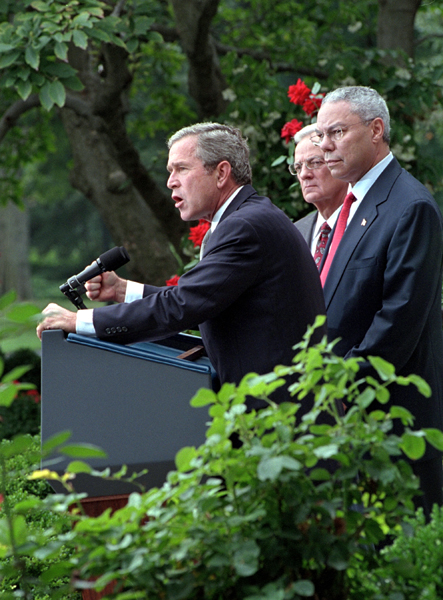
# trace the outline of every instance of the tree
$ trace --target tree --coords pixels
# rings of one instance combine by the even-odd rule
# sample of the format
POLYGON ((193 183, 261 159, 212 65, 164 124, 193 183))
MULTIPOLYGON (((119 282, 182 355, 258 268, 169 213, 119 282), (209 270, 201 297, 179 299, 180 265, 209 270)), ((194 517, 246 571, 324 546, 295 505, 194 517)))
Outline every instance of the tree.
MULTIPOLYGON (((97 207, 116 244, 125 245, 131 254, 130 276, 160 284, 176 270, 175 252, 180 252, 187 225, 181 221, 165 187, 166 137, 179 127, 200 119, 218 119, 241 127, 251 146, 255 186, 295 217, 304 207, 297 189, 289 189, 292 182, 284 167, 272 170, 271 163, 283 150, 279 132, 291 110, 286 95, 287 86, 303 76, 311 86, 318 80, 325 91, 349 82, 375 86, 387 97, 397 125, 393 140, 400 159, 438 192, 442 180, 431 161, 422 161, 417 146, 427 141, 415 139, 414 122, 441 101, 440 65, 410 62, 414 48, 414 21, 421 0, 373 0, 332 8, 328 0, 309 2, 250 0, 241 3, 234 0, 70 0, 4 0, 0 4, 0 60, 3 115, 0 121, 0 163, 5 171, 18 167, 4 150, 6 141, 16 144, 20 166, 27 160, 26 145, 16 143, 13 136, 29 111, 58 113, 72 149, 71 183, 97 207)), ((441 10, 437 7, 425 6, 425 10, 441 10)))

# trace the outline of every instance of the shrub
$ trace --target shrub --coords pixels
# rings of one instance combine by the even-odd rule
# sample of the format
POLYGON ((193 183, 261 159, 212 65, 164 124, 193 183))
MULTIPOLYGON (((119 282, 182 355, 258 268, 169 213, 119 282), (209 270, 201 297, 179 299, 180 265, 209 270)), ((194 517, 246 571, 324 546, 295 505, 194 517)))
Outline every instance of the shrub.
MULTIPOLYGON (((15 539, 17 543, 25 533, 26 544, 44 538, 46 546, 58 533, 69 532, 72 524, 66 514, 45 510, 39 501, 52 493, 52 489, 46 481, 29 479, 30 474, 39 467, 40 455, 40 436, 33 436, 26 435, 13 441, 3 440, 0 444, 0 462, 2 469, 0 480, 1 499, 0 520, 0 546, 4 544, 6 538, 10 543, 10 536, 7 531, 9 511, 15 513, 15 539)), ((54 593, 61 588, 65 589, 69 579, 54 578, 45 589, 40 582, 47 572, 57 562, 68 556, 68 550, 62 550, 55 560, 50 556, 38 553, 28 554, 17 549, 16 555, 0 553, 0 595, 3 600, 10 598, 27 598, 35 600, 48 600, 54 597, 54 593)), ((64 595, 65 599, 81 600, 79 592, 64 595)))
MULTIPOLYGON (((319 600, 344 600, 350 597, 355 568, 375 568, 380 557, 373 547, 388 535, 396 535, 405 516, 415 514, 412 499, 419 486, 408 463, 401 458, 402 450, 415 459, 423 452, 422 441, 428 432, 411 432, 411 414, 396 406, 388 413, 368 409, 375 397, 383 404, 389 399, 388 386, 393 382, 416 384, 427 395, 430 388, 419 378, 396 378, 392 366, 377 358, 369 358, 381 379, 357 380, 359 359, 343 360, 333 354, 333 346, 326 342, 310 348, 307 335, 290 367, 278 367, 270 374, 260 377, 250 373, 238 386, 225 384, 218 394, 202 389, 191 402, 196 406, 210 405, 211 418, 205 443, 198 448, 183 448, 176 457, 177 470, 169 473, 166 484, 143 494, 132 493, 127 506, 112 514, 108 512, 97 518, 84 517, 79 511, 72 540, 73 556, 63 564, 67 576, 75 568, 77 586, 103 588, 112 581, 117 582, 111 598, 159 598, 179 600, 284 600, 310 597, 319 600), (314 408, 300 420, 297 416, 299 402, 276 405, 269 401, 269 408, 247 414, 244 402, 247 395, 267 399, 275 388, 285 383, 283 377, 296 374, 300 379, 290 388, 297 400, 312 392, 315 398, 314 408), (406 428, 402 438, 391 434, 393 418, 402 418, 406 428), (343 417, 338 414, 336 402, 346 397, 352 406, 343 417), (325 412, 336 421, 333 425, 319 424, 316 418, 325 412), (241 440, 241 448, 234 448, 231 441, 234 434, 241 440), (326 470, 324 461, 333 460, 335 469, 326 470)), ((75 472, 92 471, 86 464, 75 461, 66 469, 74 476, 75 472)), ((428 436, 441 446, 443 437, 433 430, 428 436)), ((60 506, 61 498, 47 497, 47 506, 60 506)), ((76 480, 64 479, 67 490, 72 490, 76 480)), ((34 476, 57 476, 48 471, 34 476)))
POLYGON ((363 598, 370 600, 439 600, 443 597, 443 507, 434 506, 431 521, 426 524, 421 508, 415 517, 406 519, 399 534, 394 543, 383 550, 380 558, 382 564, 372 571, 362 573, 357 571, 354 584, 356 600, 363 598))
POLYGON ((0 406, 0 439, 12 439, 13 436, 19 434, 27 434, 34 435, 39 433, 41 417, 40 401, 41 379, 41 359, 34 351, 27 349, 21 349, 12 353, 4 358, 4 372, 9 373, 20 367, 26 366, 27 370, 22 376, 22 380, 32 386, 32 389, 20 390, 13 403, 9 406, 0 406))

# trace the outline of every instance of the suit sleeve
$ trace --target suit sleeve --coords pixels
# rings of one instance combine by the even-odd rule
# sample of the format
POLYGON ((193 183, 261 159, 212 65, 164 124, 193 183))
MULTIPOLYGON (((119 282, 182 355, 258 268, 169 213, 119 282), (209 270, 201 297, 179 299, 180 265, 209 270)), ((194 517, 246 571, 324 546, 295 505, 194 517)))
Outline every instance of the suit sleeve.
POLYGON ((442 232, 441 218, 432 204, 428 202, 419 200, 410 204, 399 217, 385 255, 376 258, 385 262, 381 307, 375 314, 373 319, 362 342, 350 350, 346 356, 381 356, 396 366, 397 371, 406 364, 415 350, 421 336, 425 335, 430 311, 441 305, 442 232))
POLYGON ((251 224, 240 217, 221 222, 212 236, 208 252, 203 259, 193 269, 181 276, 177 286, 156 287, 149 285, 144 285, 144 298, 127 304, 121 304, 94 309, 94 324, 98 337, 121 343, 130 343, 146 340, 162 339, 180 331, 192 328, 223 311, 239 297, 252 283, 261 269, 262 257, 258 235, 251 224))

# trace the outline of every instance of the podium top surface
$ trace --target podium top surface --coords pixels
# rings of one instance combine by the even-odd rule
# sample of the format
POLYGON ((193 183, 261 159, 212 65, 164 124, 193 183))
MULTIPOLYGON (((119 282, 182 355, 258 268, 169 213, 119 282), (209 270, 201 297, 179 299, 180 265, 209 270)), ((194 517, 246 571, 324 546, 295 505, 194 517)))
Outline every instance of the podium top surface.
MULTIPOLYGON (((196 372, 205 373, 211 373, 213 369, 212 365, 207 357, 201 357, 195 360, 190 361, 177 358, 178 354, 177 346, 169 346, 161 342, 143 342, 127 345, 104 341, 94 337, 84 336, 77 334, 68 334, 67 341, 72 343, 79 344, 124 355, 169 365, 196 372)), ((202 342, 198 337, 180 334, 180 339, 185 345, 190 347, 202 342)))

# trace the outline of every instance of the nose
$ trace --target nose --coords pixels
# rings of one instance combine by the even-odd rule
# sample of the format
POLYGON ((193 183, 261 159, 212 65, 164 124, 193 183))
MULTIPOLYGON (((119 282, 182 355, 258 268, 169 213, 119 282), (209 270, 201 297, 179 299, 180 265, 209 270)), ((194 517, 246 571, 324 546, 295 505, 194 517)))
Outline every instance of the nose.
POLYGON ((302 163, 300 172, 298 175, 299 179, 304 179, 307 177, 309 178, 313 176, 313 171, 307 168, 306 164, 304 163, 302 163))
POLYGON ((321 149, 325 152, 326 151, 334 148, 334 143, 328 135, 324 135, 323 139, 322 140, 318 146, 321 149))
POLYGON ((169 175, 168 179, 166 184, 169 189, 173 189, 173 188, 177 187, 178 183, 175 176, 174 171, 172 171, 169 175))

